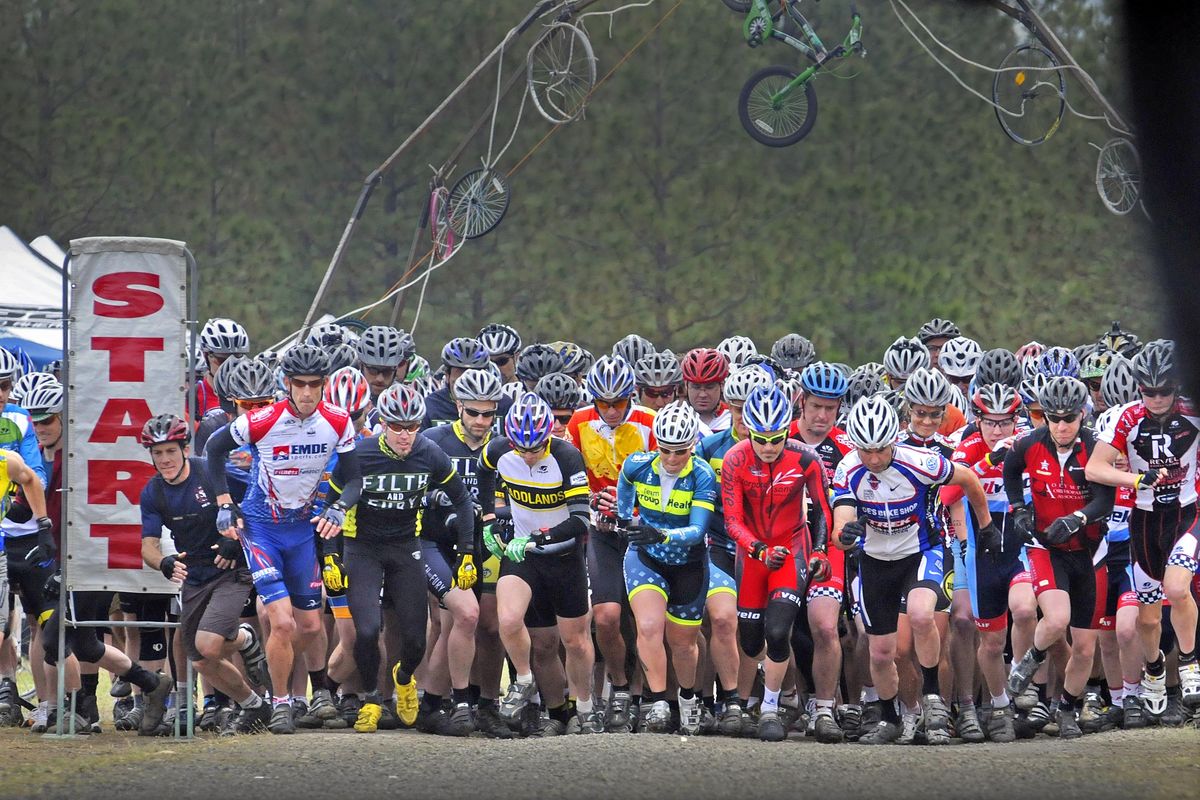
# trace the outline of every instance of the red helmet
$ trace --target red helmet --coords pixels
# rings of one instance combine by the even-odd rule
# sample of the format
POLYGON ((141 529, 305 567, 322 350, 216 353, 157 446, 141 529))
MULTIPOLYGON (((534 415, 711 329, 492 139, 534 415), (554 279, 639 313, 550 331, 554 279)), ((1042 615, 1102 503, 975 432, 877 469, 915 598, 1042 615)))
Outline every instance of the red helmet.
POLYGON ((150 448, 157 444, 172 442, 177 442, 182 446, 189 444, 191 436, 190 430, 186 422, 178 416, 167 414, 161 414, 150 419, 145 423, 141 432, 140 441, 144 447, 150 448))
POLYGON ((723 382, 729 373, 729 364, 725 356, 717 350, 709 348, 696 348, 689 351, 684 357, 681 364, 682 373, 685 381, 691 383, 710 383, 723 382))

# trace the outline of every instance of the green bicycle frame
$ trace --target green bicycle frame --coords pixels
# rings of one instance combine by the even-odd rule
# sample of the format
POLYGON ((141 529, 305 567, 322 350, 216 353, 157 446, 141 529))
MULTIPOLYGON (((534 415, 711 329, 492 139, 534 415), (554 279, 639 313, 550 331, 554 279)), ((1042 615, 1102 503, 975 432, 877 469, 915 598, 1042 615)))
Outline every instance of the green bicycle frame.
POLYGON ((813 63, 794 78, 770 99, 775 105, 794 89, 804 85, 829 61, 844 57, 850 53, 862 53, 861 35, 862 31, 861 16, 852 5, 851 27, 842 43, 832 50, 828 50, 805 17, 800 13, 797 7, 799 0, 784 0, 788 14, 801 28, 807 42, 778 29, 776 24, 783 11, 772 14, 765 0, 754 0, 743 24, 743 33, 748 43, 755 46, 768 38, 777 39, 799 51, 813 63))

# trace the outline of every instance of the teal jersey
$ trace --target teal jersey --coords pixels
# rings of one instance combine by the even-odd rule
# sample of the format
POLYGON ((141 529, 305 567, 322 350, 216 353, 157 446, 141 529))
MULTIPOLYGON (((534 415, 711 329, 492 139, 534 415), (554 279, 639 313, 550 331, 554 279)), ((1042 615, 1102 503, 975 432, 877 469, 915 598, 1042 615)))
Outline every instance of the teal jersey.
POLYGON ((661 458, 654 452, 639 451, 626 458, 619 473, 617 488, 617 515, 625 519, 631 519, 636 505, 642 522, 658 529, 668 536, 668 542, 641 547, 652 557, 663 564, 680 565, 702 560, 705 555, 705 535, 719 495, 719 487, 715 472, 702 460, 693 455, 672 483, 669 475, 664 482, 661 458))

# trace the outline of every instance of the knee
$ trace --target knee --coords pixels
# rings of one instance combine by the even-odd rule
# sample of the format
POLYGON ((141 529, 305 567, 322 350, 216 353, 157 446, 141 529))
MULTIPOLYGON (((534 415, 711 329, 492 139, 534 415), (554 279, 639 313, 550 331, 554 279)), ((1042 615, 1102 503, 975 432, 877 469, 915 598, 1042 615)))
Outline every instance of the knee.
POLYGON ((604 603, 594 607, 593 612, 595 625, 598 631, 611 631, 615 630, 619 631, 621 619, 621 605, 614 603, 604 603))
POLYGON ((1014 604, 1011 608, 1011 613, 1013 625, 1017 627, 1023 627, 1035 625, 1037 621, 1037 615, 1036 604, 1032 603, 1020 603, 1014 604))
POLYGON ((200 658, 194 660, 197 670, 204 671, 206 667, 211 666, 211 662, 221 658, 223 655, 224 641, 218 637, 198 637, 195 643, 196 650, 199 654, 200 658))
POLYGON ((645 614, 642 617, 636 620, 638 638, 644 642, 661 642, 663 639, 665 625, 664 620, 655 618, 648 618, 645 614))
POLYGON ((710 615, 711 628, 712 634, 712 640, 728 640, 736 636, 737 628, 737 623, 736 614, 731 610, 727 611, 723 610, 721 612, 710 615))
POLYGON ((1185 573, 1183 578, 1179 578, 1175 575, 1168 575, 1164 580, 1162 586, 1165 599, 1169 601, 1174 609, 1173 613, 1178 613, 1177 609, 1195 605, 1191 590, 1192 577, 1190 573, 1185 573))
POLYGON ((936 630, 935 619, 935 615, 932 610, 922 609, 913 609, 909 611, 909 622, 914 635, 927 635, 936 630))
POLYGON ((524 614, 501 608, 497 615, 497 624, 499 632, 503 635, 512 635, 520 633, 524 628, 524 614))
POLYGON ((981 635, 978 649, 979 654, 981 658, 994 658, 1003 656, 1005 641, 1005 637, 1002 631, 999 635, 992 633, 986 633, 981 635))
POLYGON ((494 613, 486 615, 479 615, 477 618, 476 631, 477 635, 482 635, 486 637, 493 638, 499 634, 499 620, 497 615, 494 613))
POLYGON ((477 606, 469 606, 454 614, 454 627, 468 634, 473 634, 477 628, 479 621, 479 610, 477 606))
POLYGON ((814 620, 810 619, 810 628, 815 645, 818 649, 823 646, 835 646, 840 643, 836 618, 829 618, 821 617, 814 620))
POLYGON ((973 616, 969 608, 955 606, 952 612, 950 622, 953 633, 957 636, 969 639, 974 636, 976 629, 973 616))
POLYGON ((764 627, 761 619, 754 620, 740 619, 737 627, 739 643, 742 650, 748 657, 755 658, 761 653, 764 645, 764 627))
POLYGON ((270 619, 270 630, 272 639, 290 640, 297 633, 297 623, 294 617, 289 614, 281 614, 270 619))
POLYGON ((878 644, 872 644, 869 648, 869 655, 872 668, 878 669, 890 667, 895 661, 898 651, 896 647, 892 645, 878 644))

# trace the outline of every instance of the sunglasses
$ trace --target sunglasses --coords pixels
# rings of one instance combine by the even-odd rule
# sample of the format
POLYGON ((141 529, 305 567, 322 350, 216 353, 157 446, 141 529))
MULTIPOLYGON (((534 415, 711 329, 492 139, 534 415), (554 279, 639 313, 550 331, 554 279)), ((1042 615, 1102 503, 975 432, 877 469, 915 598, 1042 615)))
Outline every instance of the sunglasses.
POLYGON ((325 381, 325 377, 308 380, 304 380, 296 378, 290 378, 291 385, 294 387, 305 388, 317 388, 323 385, 325 381))
POLYGON ((243 410, 251 411, 269 406, 273 404, 272 399, 255 399, 251 400, 235 400, 236 405, 243 410))
POLYGON ((486 418, 494 418, 496 415, 496 410, 478 410, 463 406, 463 411, 468 417, 477 418, 481 417, 486 418))
POLYGON ((685 455, 691 452, 693 446, 687 446, 676 448, 667 447, 660 444, 658 448, 660 455, 667 456, 680 456, 685 455))
POLYGON ((510 356, 500 356, 491 358, 491 362, 497 366, 497 367, 501 367, 505 366, 512 360, 510 356))
POLYGON ((513 444, 512 445, 513 450, 520 454, 530 454, 543 452, 545 448, 545 444, 542 444, 531 447, 524 447, 513 444))
POLYGON ((560 424, 565 426, 569 423, 574 413, 565 413, 563 414, 554 414, 554 419, 560 424))
MULTIPOLYGON (((995 429, 999 429, 1015 424, 1015 417, 1007 417, 999 420, 982 417, 981 416, 980 421, 981 426, 986 426, 995 429)), ((1035 412, 1030 411, 1031 415, 1035 412)), ((1041 418, 1039 411, 1039 418, 1041 418)))
POLYGON ((0 381, 0 391, 4 391, 6 392, 11 390, 13 386, 13 382, 10 380, 6 380, 4 381, 0 381))
POLYGON ((421 422, 386 422, 387 429, 395 433, 405 432, 412 433, 416 433, 421 428, 421 422))
POLYGON ((781 442, 786 439, 788 435, 786 431, 782 431, 772 434, 763 434, 752 432, 749 435, 750 440, 755 443, 765 445, 773 445, 781 442))
POLYGON ((932 412, 918 409, 911 409, 910 413, 912 417, 919 419, 937 420, 942 418, 945 413, 945 409, 939 409, 932 412))
POLYGON ((1045 417, 1044 413, 1040 410, 1034 409, 1028 409, 1028 414, 1031 420, 1038 421, 1043 421, 1045 417))
POLYGON ((630 402, 628 398, 624 398, 614 401, 607 401, 599 399, 594 400, 594 404, 599 411, 607 411, 612 410, 623 411, 627 409, 630 402))
POLYGON ((394 378, 399 368, 376 367, 367 365, 363 365, 362 371, 367 375, 371 376, 380 377, 394 378))
POLYGON ((641 396, 652 398, 661 399, 674 397, 677 393, 675 387, 666 387, 664 388, 644 388, 640 390, 641 396))
POLYGON ((1161 387, 1155 388, 1145 387, 1141 387, 1140 392, 1143 397, 1153 398, 1158 397, 1169 397, 1175 395, 1177 391, 1175 387, 1161 387))
POLYGON ((32 424, 35 426, 45 426, 50 424, 56 419, 56 415, 35 419, 31 419, 32 424))
POLYGON ((965 376, 961 377, 951 376, 947 376, 948 380, 953 384, 960 386, 969 386, 973 379, 973 376, 965 376))
POLYGON ((1050 413, 1045 413, 1046 420, 1051 423, 1073 423, 1080 417, 1080 413, 1061 415, 1050 413))

